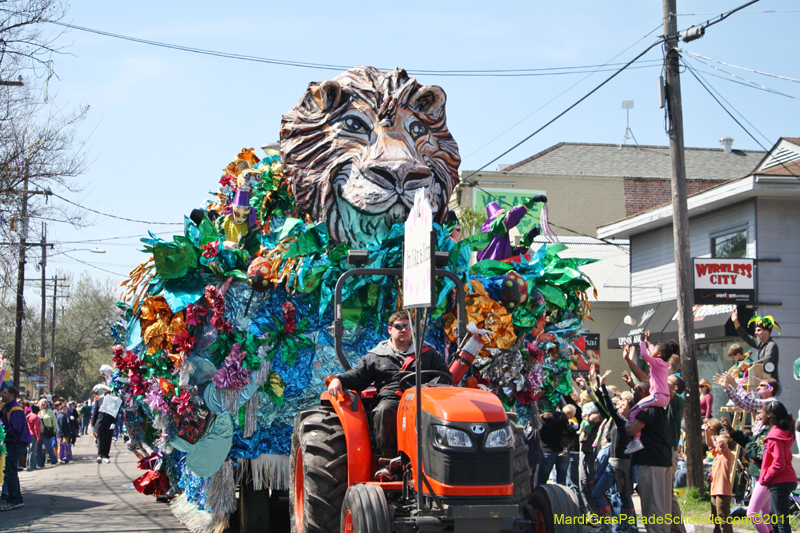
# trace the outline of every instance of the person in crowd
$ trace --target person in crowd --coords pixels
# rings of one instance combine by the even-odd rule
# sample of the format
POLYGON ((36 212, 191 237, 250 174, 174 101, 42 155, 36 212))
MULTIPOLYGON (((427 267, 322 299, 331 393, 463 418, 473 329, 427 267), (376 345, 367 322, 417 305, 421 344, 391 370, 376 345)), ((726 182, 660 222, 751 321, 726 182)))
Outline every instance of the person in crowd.
POLYGON ((681 364, 680 355, 676 353, 671 356, 668 361, 669 363, 669 375, 675 375, 681 378, 681 364))
MULTIPOLYGON (((761 408, 765 403, 777 401, 772 396, 772 391, 766 381, 761 381, 758 386, 762 396, 760 399, 748 398, 754 402, 745 407, 741 404, 735 404, 755 414, 754 407, 758 406, 758 413, 754 419, 751 432, 746 433, 741 430, 731 428, 730 423, 726 417, 721 420, 722 424, 728 431, 731 437, 738 445, 742 447, 750 462, 747 468, 753 484, 747 509, 747 516, 755 527, 758 533, 769 533, 772 528, 767 524, 763 518, 754 518, 769 515, 769 489, 758 482, 761 472, 761 462, 763 457, 764 439, 769 431, 769 424, 764 424, 761 419, 761 408)), ((730 373, 714 375, 714 382, 724 388, 730 398, 737 402, 740 398, 735 393, 736 389, 728 388, 728 382, 735 383, 735 379, 730 373)), ((753 394, 760 394, 753 390, 753 394)))
POLYGON ((594 449, 594 440, 596 439, 598 430, 603 418, 600 413, 597 406, 594 402, 588 402, 582 406, 581 410, 582 416, 582 420, 579 428, 578 439, 580 448, 579 461, 579 473, 578 486, 581 494, 589 510, 596 513, 595 503, 591 496, 592 492, 591 483, 595 476, 595 471, 596 457, 594 449))
POLYGON ((793 469, 791 449, 794 439, 792 432, 794 421, 784 405, 778 401, 766 403, 762 408, 761 419, 764 424, 769 424, 769 431, 765 437, 761 472, 758 482, 769 489, 773 533, 791 533, 791 525, 790 496, 797 486, 797 474, 793 469))
MULTIPOLYGON (((42 422, 41 436, 42 442, 52 465, 58 465, 59 461, 55 452, 54 447, 56 435, 56 415, 50 407, 49 401, 45 398, 39 401, 39 415, 42 422)), ((38 467, 43 468, 45 464, 45 453, 40 446, 37 450, 39 455, 38 460, 38 467)))
POLYGON ((633 493, 630 472, 630 456, 624 452, 630 439, 626 429, 627 420, 630 404, 620 400, 615 406, 605 385, 605 381, 611 370, 596 378, 595 394, 600 397, 602 403, 610 416, 611 423, 608 465, 601 475, 592 492, 592 497, 595 511, 602 521, 594 533, 610 533, 610 527, 605 519, 612 514, 611 505, 606 495, 607 492, 614 484, 621 499, 621 515, 622 531, 630 531, 629 524, 631 520, 635 521, 635 511, 632 497, 633 493))
MULTIPOLYGON (((638 467, 638 482, 637 489, 641 499, 642 515, 649 518, 645 529, 650 533, 667 533, 671 527, 663 519, 671 512, 672 481, 669 476, 672 468, 672 454, 669 446, 668 427, 665 408, 655 406, 646 406, 638 411, 633 419, 629 417, 626 429, 629 436, 640 434, 642 449, 632 454, 632 464, 638 467), (659 524, 658 516, 663 518, 659 524)), ((650 394, 649 387, 641 382, 634 388, 634 400, 636 404, 650 394)))
MULTIPOLYGON (((641 399, 641 403, 633 407, 630 412, 630 419, 634 420, 639 411, 645 407, 650 406, 667 407, 670 397, 670 390, 668 382, 669 365, 668 361, 671 356, 679 351, 677 342, 673 340, 655 345, 649 343, 650 332, 646 331, 643 335, 640 344, 640 356, 649 364, 650 370, 650 394, 646 397, 641 399)), ((634 434, 626 450, 629 454, 634 453, 642 449, 643 445, 638 435, 634 434)))
POLYGON ((531 415, 531 419, 527 421, 523 428, 523 437, 524 441, 528 446, 528 461, 532 471, 531 480, 532 489, 537 486, 538 470, 542 453, 539 432, 541 428, 541 421, 538 415, 538 409, 533 417, 531 415))
POLYGON ((57 448, 57 452, 59 459, 59 464, 69 463, 70 456, 64 450, 69 448, 71 436, 71 426, 69 418, 68 408, 65 403, 56 403, 56 409, 57 429, 56 434, 57 448))
POLYGON ((705 379, 699 381, 700 401, 700 412, 702 420, 706 420, 712 417, 713 409, 713 396, 711 393, 711 385, 709 381, 705 379))
POLYGON ((117 418, 121 405, 121 400, 116 396, 109 393, 104 389, 100 389, 99 395, 95 403, 91 424, 94 429, 94 435, 97 440, 97 446, 98 450, 97 463, 110 463, 110 449, 117 418))
POLYGON ((38 415, 39 411, 38 405, 34 404, 30 407, 30 412, 26 415, 26 419, 29 431, 32 437, 28 450, 26 461, 26 471, 32 471, 36 469, 38 462, 38 450, 40 450, 42 445, 41 438, 41 421, 38 415))
POLYGON ((730 450, 733 441, 728 435, 718 435, 712 439, 709 433, 706 433, 706 442, 713 456, 713 461, 711 473, 711 486, 710 490, 711 500, 711 514, 714 525, 714 533, 733 533, 732 524, 727 520, 730 516, 730 507, 732 496, 731 471, 735 460, 730 450))
POLYGON ((92 408, 88 399, 80 406, 79 410, 81 417, 81 426, 80 435, 87 435, 90 422, 92 414, 92 408))
POLYGON ((18 402, 19 393, 17 388, 12 385, 0 391, 0 400, 4 403, 0 420, 4 427, 6 435, 5 439, 6 455, 3 486, 6 497, 6 503, 0 506, 0 511, 8 511, 23 507, 24 505, 18 474, 18 467, 20 460, 25 454, 32 439, 23 409, 18 402))
POLYGON ((70 437, 69 441, 71 445, 75 446, 76 440, 79 436, 81 423, 80 417, 80 413, 77 408, 76 401, 70 400, 68 404, 68 410, 67 415, 70 426, 70 437))
POLYGON ((576 434, 571 429, 568 419, 559 408, 552 412, 545 412, 541 414, 542 425, 539 434, 542 451, 539 467, 537 485, 543 485, 547 483, 554 465, 556 469, 556 483, 566 485, 569 466, 569 456, 562 453, 565 446, 569 444, 576 434))
POLYGON ((743 346, 737 343, 733 343, 729 348, 727 354, 734 364, 727 372, 737 379, 737 380, 742 378, 749 367, 752 366, 752 360, 748 354, 745 354, 743 346))
MULTIPOLYGON (((331 380, 328 386, 328 392, 331 396, 342 395, 345 388, 362 391, 374 383, 379 401, 372 414, 375 434, 380 457, 384 459, 394 459, 397 454, 397 411, 399 403, 399 382, 403 371, 413 372, 416 368, 416 359, 415 348, 412 341, 410 319, 407 311, 397 311, 390 316, 388 323, 388 331, 390 338, 381 342, 363 357, 354 367, 331 380)), ((421 351, 422 370, 435 370, 449 376, 449 370, 443 357, 432 346, 424 345, 421 351)), ((379 473, 388 478, 398 475, 394 470, 379 473)), ((400 462, 391 461, 390 468, 394 465, 400 462)))
POLYGON ((776 326, 780 332, 780 327, 771 316, 754 316, 747 324, 754 323, 754 336, 751 336, 746 329, 741 326, 738 320, 738 310, 735 308, 731 314, 731 319, 740 337, 748 344, 757 350, 757 354, 752 362, 753 365, 758 364, 763 364, 763 371, 770 375, 778 384, 773 396, 778 397, 780 393, 779 362, 779 351, 777 343, 771 337, 771 332, 776 326))

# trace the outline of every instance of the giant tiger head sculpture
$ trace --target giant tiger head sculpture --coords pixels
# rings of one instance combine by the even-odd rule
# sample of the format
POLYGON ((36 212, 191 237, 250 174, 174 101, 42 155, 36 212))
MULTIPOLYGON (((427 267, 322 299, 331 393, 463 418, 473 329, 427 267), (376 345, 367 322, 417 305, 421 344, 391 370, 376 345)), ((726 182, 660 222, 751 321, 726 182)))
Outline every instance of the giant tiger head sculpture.
POLYGON ((282 118, 280 135, 282 160, 299 210, 316 221, 325 221, 333 240, 358 248, 379 242, 393 224, 405 221, 412 206, 415 193, 425 187, 436 222, 442 222, 447 210, 447 202, 458 179, 457 169, 460 163, 458 148, 446 127, 445 108, 446 95, 439 86, 422 86, 401 68, 385 73, 371 67, 355 67, 328 81, 311 83, 300 102, 282 118))

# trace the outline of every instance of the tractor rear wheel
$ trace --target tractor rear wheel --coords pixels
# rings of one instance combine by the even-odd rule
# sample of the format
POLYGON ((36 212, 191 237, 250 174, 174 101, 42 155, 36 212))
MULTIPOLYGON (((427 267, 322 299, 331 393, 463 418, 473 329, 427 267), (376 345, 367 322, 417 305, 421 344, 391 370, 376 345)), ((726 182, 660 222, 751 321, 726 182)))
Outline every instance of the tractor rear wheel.
POLYGON ((536 533, 582 533, 583 525, 576 523, 581 515, 575 494, 572 490, 567 487, 556 484, 539 485, 533 491, 529 503, 540 522, 535 528, 536 533), (556 516, 559 522, 556 529, 556 516))
POLYGON ((515 503, 519 505, 524 505, 530 497, 531 493, 531 485, 532 471, 528 461, 528 447, 523 438, 523 427, 515 423, 511 425, 514 431, 514 449, 512 453, 513 477, 513 498, 515 503))
POLYGON ((366 484, 357 484, 348 488, 344 498, 344 502, 341 512, 341 533, 388 533, 391 529, 388 506, 383 490, 379 486, 366 484))
POLYGON ((331 407, 319 406, 299 412, 295 420, 290 461, 290 523, 292 533, 326 533, 339 530, 341 508, 347 486, 348 477, 346 439, 337 415, 331 407))

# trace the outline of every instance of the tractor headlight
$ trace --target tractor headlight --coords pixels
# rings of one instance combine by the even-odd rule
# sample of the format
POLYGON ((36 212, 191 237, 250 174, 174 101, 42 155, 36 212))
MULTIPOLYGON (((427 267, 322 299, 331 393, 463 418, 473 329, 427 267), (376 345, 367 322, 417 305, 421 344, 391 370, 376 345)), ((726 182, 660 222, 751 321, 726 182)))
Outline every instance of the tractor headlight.
POLYGON ((441 447, 456 448, 473 448, 473 443, 469 435, 464 431, 450 427, 438 425, 431 426, 432 434, 432 438, 434 445, 441 447))
POLYGON ((485 448, 489 449, 510 448, 514 446, 514 439, 513 432, 510 426, 505 426, 505 427, 491 432, 487 436, 485 442, 485 448))

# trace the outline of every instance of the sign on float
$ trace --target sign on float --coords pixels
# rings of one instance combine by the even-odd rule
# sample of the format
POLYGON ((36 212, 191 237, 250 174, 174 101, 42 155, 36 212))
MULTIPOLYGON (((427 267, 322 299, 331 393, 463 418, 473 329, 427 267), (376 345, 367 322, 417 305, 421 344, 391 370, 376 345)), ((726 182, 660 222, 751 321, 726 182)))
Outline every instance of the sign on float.
POLYGON ((707 304, 715 305, 735 303, 740 304, 755 304, 755 267, 753 259, 729 259, 695 258, 693 266, 694 280, 694 297, 696 305, 707 304))
POLYGON ((425 194, 425 189, 418 190, 414 198, 414 204, 405 223, 404 249, 403 260, 403 309, 423 307, 430 307, 432 303, 432 271, 433 267, 432 254, 432 224, 433 220, 431 208, 425 194))

